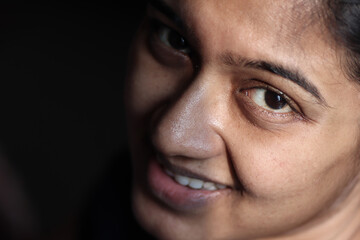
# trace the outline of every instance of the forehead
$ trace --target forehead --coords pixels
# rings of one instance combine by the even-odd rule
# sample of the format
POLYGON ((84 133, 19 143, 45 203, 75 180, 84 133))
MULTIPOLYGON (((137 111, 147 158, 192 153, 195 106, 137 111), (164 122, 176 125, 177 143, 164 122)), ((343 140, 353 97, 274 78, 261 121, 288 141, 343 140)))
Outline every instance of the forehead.
MULTIPOLYGON (((164 0, 182 20, 188 31, 186 37, 203 57, 219 55, 224 52, 235 52, 241 55, 245 55, 250 58, 269 60, 281 63, 287 63, 296 67, 301 63, 312 61, 319 63, 325 60, 327 66, 339 65, 334 48, 329 47, 330 39, 321 20, 320 13, 321 6, 318 0, 311 1, 295 0, 284 1, 280 0, 228 0, 224 1, 212 0, 164 0)), ((304 72, 306 67, 312 67, 312 63, 301 67, 304 72)))
POLYGON ((197 55, 206 66, 213 66, 212 71, 223 70, 220 59, 223 53, 234 53, 238 56, 280 64, 300 72, 323 92, 325 96, 330 95, 329 85, 348 83, 341 66, 341 60, 343 53, 334 41, 326 28, 321 15, 323 8, 320 0, 309 1, 295 0, 291 1, 273 0, 195 0, 157 0, 165 3, 180 17, 185 27, 180 33, 184 35, 197 55))
POLYGON ((224 1, 212 0, 167 0, 168 4, 182 13, 183 17, 199 20, 202 23, 214 24, 213 26, 220 24, 225 28, 246 24, 249 28, 256 27, 257 30, 262 30, 266 32, 274 31, 287 33, 291 32, 292 33, 298 30, 303 29, 316 19, 316 10, 319 9, 317 1, 291 0, 286 1, 276 0, 270 1, 272 0, 228 0, 224 1))
POLYGON ((303 45, 312 46, 307 43, 310 38, 321 36, 318 32, 324 33, 323 28, 321 28, 320 19, 317 9, 319 9, 317 1, 310 1, 296 0, 292 1, 268 0, 228 0, 224 1, 212 0, 166 0, 165 2, 179 15, 195 37, 201 42, 200 47, 206 47, 207 42, 215 51, 214 46, 221 47, 235 47, 245 43, 241 41, 246 39, 248 45, 259 48, 257 46, 270 48, 276 51, 290 48, 293 52, 295 46, 303 45))

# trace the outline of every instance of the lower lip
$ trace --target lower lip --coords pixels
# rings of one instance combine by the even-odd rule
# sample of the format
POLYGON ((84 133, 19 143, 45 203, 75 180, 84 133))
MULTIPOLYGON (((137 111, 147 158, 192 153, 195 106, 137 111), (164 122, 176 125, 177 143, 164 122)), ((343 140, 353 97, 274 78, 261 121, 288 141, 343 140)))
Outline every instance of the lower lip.
POLYGON ((225 193, 229 192, 229 189, 225 189, 213 191, 203 190, 195 190, 181 185, 176 182, 169 176, 165 173, 163 169, 157 161, 153 160, 149 162, 148 177, 148 181, 150 188, 155 196, 168 206, 177 210, 184 210, 182 211, 198 209, 205 206, 225 193))

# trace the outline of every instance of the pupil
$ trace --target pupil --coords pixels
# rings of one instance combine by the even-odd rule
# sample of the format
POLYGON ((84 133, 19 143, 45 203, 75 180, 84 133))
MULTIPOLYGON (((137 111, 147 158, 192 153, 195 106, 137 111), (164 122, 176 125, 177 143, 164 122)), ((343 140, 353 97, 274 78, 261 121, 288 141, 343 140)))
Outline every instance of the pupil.
POLYGON ((265 101, 268 106, 273 109, 282 109, 287 103, 285 99, 280 95, 272 91, 266 91, 265 96, 265 101))
POLYGON ((169 42, 171 46, 175 49, 180 50, 186 48, 186 43, 184 38, 182 37, 177 33, 173 31, 171 31, 171 33, 169 35, 169 42))

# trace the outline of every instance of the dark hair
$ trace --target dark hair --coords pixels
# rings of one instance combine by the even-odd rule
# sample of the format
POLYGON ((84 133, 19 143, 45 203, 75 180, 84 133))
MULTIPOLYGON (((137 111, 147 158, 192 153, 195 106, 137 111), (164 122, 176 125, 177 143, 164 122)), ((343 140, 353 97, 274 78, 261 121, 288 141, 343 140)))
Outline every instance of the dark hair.
POLYGON ((343 66, 345 71, 350 79, 357 80, 360 84, 360 0, 323 0, 327 2, 325 6, 326 7, 328 28, 330 32, 333 36, 337 43, 344 47, 346 55, 344 59, 343 66))

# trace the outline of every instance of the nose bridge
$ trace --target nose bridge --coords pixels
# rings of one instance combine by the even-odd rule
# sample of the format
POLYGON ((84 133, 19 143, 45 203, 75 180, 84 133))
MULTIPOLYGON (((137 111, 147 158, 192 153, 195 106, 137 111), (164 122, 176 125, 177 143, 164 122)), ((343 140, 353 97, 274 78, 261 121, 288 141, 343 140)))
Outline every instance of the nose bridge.
POLYGON ((203 74, 197 77, 186 89, 183 94, 164 110, 156 124, 153 136, 153 141, 156 147, 163 153, 169 156, 183 156, 189 158, 205 159, 215 157, 221 152, 223 145, 221 138, 216 130, 219 123, 217 116, 219 116, 216 100, 218 98, 211 96, 215 94, 213 85, 206 79, 207 75, 203 74))

